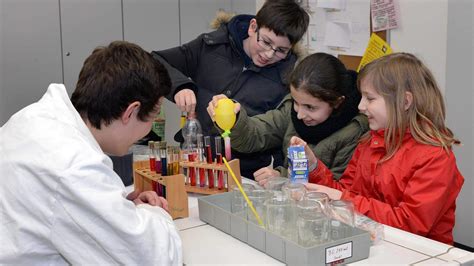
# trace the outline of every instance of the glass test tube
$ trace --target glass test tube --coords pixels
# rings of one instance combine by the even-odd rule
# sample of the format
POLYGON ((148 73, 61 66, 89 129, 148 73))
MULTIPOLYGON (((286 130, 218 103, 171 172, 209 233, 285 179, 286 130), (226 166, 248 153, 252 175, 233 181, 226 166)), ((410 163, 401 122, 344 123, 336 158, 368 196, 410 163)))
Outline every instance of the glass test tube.
POLYGON ((167 152, 166 147, 167 143, 164 141, 162 141, 160 147, 160 157, 162 169, 161 169, 163 177, 164 176, 168 175, 167 158, 167 152))
POLYGON ((173 159, 174 157, 173 164, 173 173, 174 175, 179 174, 179 159, 180 153, 179 148, 180 147, 177 146, 173 147, 173 159))
MULTIPOLYGON (((203 135, 201 134, 197 134, 197 150, 198 156, 197 161, 201 163, 204 162, 204 158, 203 141, 203 135)), ((199 183, 200 187, 204 187, 206 184, 206 178, 205 169, 201 167, 199 169, 199 183)))
POLYGON ((154 147, 154 141, 150 141, 149 140, 148 145, 149 163, 150 171, 154 172, 155 171, 155 167, 156 161, 154 147))
MULTIPOLYGON (((215 140, 216 160, 217 164, 222 165, 223 161, 222 160, 222 145, 221 140, 222 140, 220 136, 216 136, 215 139, 215 140)), ((217 175, 218 183, 218 189, 224 189, 225 185, 224 178, 224 174, 222 170, 217 170, 216 175, 217 175)))
POLYGON ((156 173, 160 174, 162 173, 161 171, 162 167, 161 164, 160 147, 161 143, 158 141, 157 140, 154 144, 154 148, 155 160, 155 169, 156 173))
MULTIPOLYGON (((210 136, 205 136, 204 139, 204 144, 206 152, 206 157, 208 165, 213 163, 212 151, 211 146, 210 136)), ((210 188, 214 188, 214 182, 215 184, 213 171, 212 169, 208 169, 208 187, 210 188)))

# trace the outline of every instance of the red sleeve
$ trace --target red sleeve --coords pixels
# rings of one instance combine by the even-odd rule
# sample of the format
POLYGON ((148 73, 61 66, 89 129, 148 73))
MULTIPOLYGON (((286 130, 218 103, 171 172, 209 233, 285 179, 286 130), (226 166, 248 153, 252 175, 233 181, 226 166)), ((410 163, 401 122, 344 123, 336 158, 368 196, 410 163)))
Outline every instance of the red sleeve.
POLYGON ((376 199, 364 197, 348 190, 344 190, 341 199, 352 201, 356 207, 361 213, 366 215, 379 222, 421 235, 426 235, 432 228, 454 203, 463 183, 463 179, 457 169, 454 156, 451 151, 448 155, 445 150, 438 149, 437 151, 426 154, 420 154, 417 161, 411 166, 406 166, 415 168, 412 176, 408 182, 398 206, 393 206, 376 199))
POLYGON ((343 191, 347 188, 351 187, 353 179, 354 178, 358 162, 358 158, 360 157, 360 146, 357 146, 351 159, 347 167, 344 172, 340 177, 339 181, 336 181, 333 174, 325 164, 322 161, 318 160, 318 164, 316 168, 309 175, 309 182, 334 188, 343 191))

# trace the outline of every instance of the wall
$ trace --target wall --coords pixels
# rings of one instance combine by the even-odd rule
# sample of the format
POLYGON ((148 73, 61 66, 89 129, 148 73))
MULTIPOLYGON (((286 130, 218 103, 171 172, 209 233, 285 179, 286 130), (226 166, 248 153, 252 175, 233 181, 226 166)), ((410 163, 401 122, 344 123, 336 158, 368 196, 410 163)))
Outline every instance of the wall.
POLYGON ((390 46, 396 51, 410 52, 422 59, 435 76, 443 92, 446 87, 446 56, 447 34, 447 20, 448 0, 400 0, 401 27, 390 31, 390 46))
POLYGON ((458 138, 462 141, 463 145, 454 149, 457 159, 459 169, 463 174, 465 178, 465 182, 462 190, 457 202, 456 219, 456 225, 454 235, 455 241, 474 248, 474 210, 473 205, 474 179, 474 171, 472 166, 474 155, 474 111, 473 106, 474 100, 473 65, 474 59, 473 24, 474 5, 471 0, 451 0, 448 5, 447 42, 446 92, 447 110, 447 117, 448 125, 458 138))
POLYGON ((2 19, 3 15, 4 5, 3 1, 0 1, 0 126, 4 123, 3 120, 3 113, 6 113, 5 106, 3 92, 2 87, 3 73, 2 69, 3 61, 3 37, 2 39, 3 34, 3 30, 4 24, 2 19))

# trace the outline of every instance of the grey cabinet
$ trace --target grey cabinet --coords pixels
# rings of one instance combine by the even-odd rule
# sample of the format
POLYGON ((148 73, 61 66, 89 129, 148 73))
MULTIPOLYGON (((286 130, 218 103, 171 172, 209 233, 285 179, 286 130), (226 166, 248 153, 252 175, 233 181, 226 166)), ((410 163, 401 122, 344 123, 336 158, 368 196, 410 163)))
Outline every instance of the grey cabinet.
MULTIPOLYGON (((142 0, 123 0, 124 40, 136 43, 147 51, 160 50, 180 45, 180 40, 179 1, 175 0, 162 0, 158 1, 142 0)), ((168 143, 174 144, 173 137, 176 132, 179 128, 179 121, 180 113, 175 104, 165 100, 163 106, 166 118, 165 133, 165 138, 168 143)))
POLYGON ((124 40, 136 43, 146 50, 149 51, 162 49, 179 45, 179 1, 173 0, 161 0, 157 1, 145 0, 123 0, 123 20, 124 40))
POLYGON ((23 0, 0 0, 0 127, 6 122, 12 114, 40 98, 50 83, 62 83, 61 53, 59 16, 58 0, 43 0, 39 1, 23 0))
MULTIPOLYGON (((215 17, 216 11, 220 9, 237 13, 255 13, 255 0, 35 0, 0 0, 0 125, 3 125, 12 114, 41 97, 50 83, 64 83, 70 95, 74 90, 80 70, 86 57, 99 45, 106 45, 114 40, 125 40, 136 43, 149 51, 170 48, 191 40, 201 33, 211 30, 209 24, 215 17)), ((173 103, 165 102, 165 109, 168 119, 166 133, 168 141, 177 129, 179 122, 179 113, 173 103)))
POLYGON ((97 46, 102 45, 106 45, 115 40, 123 40, 122 15, 122 5, 121 0, 109 0, 93 1, 89 0, 85 1, 81 0, 60 0, 61 33, 62 43, 64 82, 70 95, 75 87, 79 73, 84 61, 97 46))
POLYGON ((180 30, 181 38, 181 43, 185 43, 192 40, 202 33, 211 31, 210 22, 214 19, 216 12, 220 9, 227 11, 231 11, 231 0, 180 0, 180 12, 181 32, 180 30))
POLYGON ((192 40, 202 33, 212 31, 210 24, 215 17, 218 10, 222 10, 239 14, 255 14, 256 10, 256 0, 180 0, 181 43, 185 43, 192 40))

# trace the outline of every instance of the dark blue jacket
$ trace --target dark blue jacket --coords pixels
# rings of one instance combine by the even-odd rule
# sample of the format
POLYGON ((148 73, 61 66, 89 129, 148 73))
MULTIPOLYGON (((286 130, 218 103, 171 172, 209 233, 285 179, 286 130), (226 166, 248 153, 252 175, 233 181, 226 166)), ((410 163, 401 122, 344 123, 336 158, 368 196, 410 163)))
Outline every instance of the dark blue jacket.
MULTIPOLYGON (((296 56, 292 53, 288 58, 272 65, 261 68, 254 65, 242 49, 242 41, 248 37, 247 32, 249 21, 254 16, 246 15, 234 16, 228 23, 221 24, 219 28, 212 32, 202 34, 194 40, 181 46, 152 53, 154 57, 162 62, 170 73, 173 85, 172 91, 167 98, 173 102, 175 93, 184 88, 194 89, 197 101, 197 117, 201 123, 204 135, 218 134, 206 110, 208 104, 214 95, 224 94, 228 97, 237 101, 244 106, 250 116, 264 113, 269 110, 276 108, 288 91, 286 80, 296 61, 296 56)), ((241 166, 247 176, 252 172, 271 163, 267 151, 266 155, 262 154, 244 155, 236 154, 239 158, 249 157, 253 165, 241 166)))

